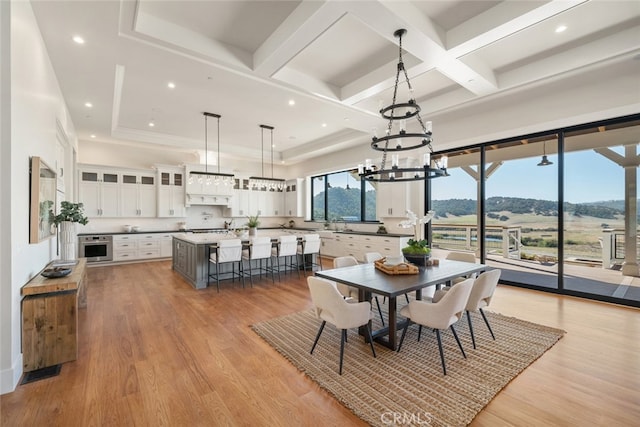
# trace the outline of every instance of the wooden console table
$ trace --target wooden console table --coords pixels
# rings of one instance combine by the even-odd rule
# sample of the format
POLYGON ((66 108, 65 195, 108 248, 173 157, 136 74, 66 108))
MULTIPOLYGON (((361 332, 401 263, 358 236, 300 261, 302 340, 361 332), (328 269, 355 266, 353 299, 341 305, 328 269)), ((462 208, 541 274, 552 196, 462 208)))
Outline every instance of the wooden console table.
POLYGON ((21 288, 21 292, 24 297, 22 301, 22 333, 23 371, 27 372, 55 365, 76 359, 78 350, 78 316, 77 309, 86 307, 86 258, 81 258, 70 274, 62 278, 48 279, 39 274, 21 288))

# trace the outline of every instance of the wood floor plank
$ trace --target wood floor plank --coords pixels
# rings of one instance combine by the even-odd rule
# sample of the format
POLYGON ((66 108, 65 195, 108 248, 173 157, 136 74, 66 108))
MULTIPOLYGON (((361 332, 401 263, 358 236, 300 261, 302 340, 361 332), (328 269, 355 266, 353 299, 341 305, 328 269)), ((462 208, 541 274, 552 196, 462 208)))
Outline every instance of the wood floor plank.
MULTIPOLYGON (((168 261, 88 268, 88 307, 79 311, 79 358, 63 365, 60 376, 20 386, 14 392, 1 397, 1 425, 14 426, 48 425, 81 426, 161 425, 217 426, 366 425, 327 393, 301 373, 250 329, 251 324, 310 308, 311 304, 305 278, 292 274, 283 275, 283 281, 272 284, 270 279, 254 280, 254 287, 225 281, 219 293, 213 288, 195 290, 172 271, 168 261)), ((499 286, 489 310, 566 330, 567 334, 556 345, 511 382, 472 422, 473 426, 587 425, 634 425, 640 417, 640 311, 636 309, 504 286, 499 286)))

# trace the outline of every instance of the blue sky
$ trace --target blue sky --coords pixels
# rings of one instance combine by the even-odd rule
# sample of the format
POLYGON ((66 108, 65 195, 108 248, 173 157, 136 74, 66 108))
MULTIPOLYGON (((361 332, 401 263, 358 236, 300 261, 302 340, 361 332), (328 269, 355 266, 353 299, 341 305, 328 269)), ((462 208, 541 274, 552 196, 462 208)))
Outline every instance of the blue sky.
MULTIPOLYGON (((565 157, 565 201, 573 203, 579 203, 609 200, 624 200, 624 169, 591 150, 568 153, 565 157)), ((487 181, 486 188, 488 197, 499 196, 528 198, 550 200, 557 200, 557 183, 558 163, 556 154, 547 156, 554 164, 542 167, 537 166, 540 158, 530 158, 507 161, 495 171, 487 181)), ((475 180, 459 168, 449 170, 451 176, 436 179, 432 183, 432 200, 443 200, 455 198, 468 199, 477 199, 475 180)))

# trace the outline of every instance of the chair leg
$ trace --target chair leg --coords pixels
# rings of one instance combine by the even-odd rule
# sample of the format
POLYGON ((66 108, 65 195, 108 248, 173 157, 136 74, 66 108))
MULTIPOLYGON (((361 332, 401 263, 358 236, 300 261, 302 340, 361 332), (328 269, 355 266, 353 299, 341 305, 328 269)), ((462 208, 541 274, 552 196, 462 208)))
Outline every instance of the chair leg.
POLYGON ((495 340, 495 336, 490 325, 486 316, 483 310, 481 309, 479 309, 480 312, 490 332, 493 339, 494 340, 495 340))
POLYGON ((295 258, 295 266, 297 273, 298 278, 300 278, 299 270, 298 257, 296 253, 295 258))
POLYGON ((410 302, 409 299, 408 294, 405 293, 406 302, 409 303, 410 302))
POLYGON ((239 276, 241 277, 242 281, 242 286, 244 289, 245 285, 245 278, 244 267, 244 263, 241 259, 239 262, 239 276))
MULTIPOLYGON (((272 259, 271 257, 267 259, 267 264, 271 273, 272 283, 275 284, 274 274, 273 263, 273 257, 272 259)), ((278 274, 279 276, 279 273, 278 274)))
POLYGON ((437 329, 435 331, 436 333, 439 349, 443 371, 444 375, 446 375, 446 366, 444 354, 442 344, 440 331, 441 330, 437 329))
POLYGON ((385 326, 385 324, 378 297, 376 295, 374 298, 376 303, 379 314, 381 319, 382 325, 383 326, 385 326))
POLYGON ((219 264, 220 263, 216 262, 216 280, 217 292, 219 292, 219 264))
POLYGON ((417 341, 419 342, 421 337, 422 325, 419 325, 418 333, 418 337, 417 341))
MULTIPOLYGON (((281 281, 281 277, 280 264, 279 259, 280 261, 280 257, 276 257, 276 261, 278 273, 279 282, 281 281)), ((285 270, 286 268, 286 258, 285 260, 285 270)))
POLYGON ((347 331, 346 329, 342 329, 342 334, 340 352, 339 372, 340 376, 342 373, 343 363, 344 347, 347 337, 347 331))
POLYGON ((461 341, 460 341, 458 336, 453 325, 451 325, 450 328, 452 331, 458 345, 465 359, 467 358, 462 345, 461 341))
POLYGON ((468 321, 469 329, 472 341, 473 347, 475 350, 476 348, 476 344, 474 334, 470 312, 467 309, 466 313, 468 321))
POLYGON ((407 319, 407 323, 405 325, 403 329, 403 333, 402 333, 400 341, 398 347, 397 352, 400 352, 401 347, 405 338, 406 333, 411 323, 409 319, 407 319))
POLYGON ((253 281, 252 279, 253 275, 253 271, 251 259, 248 260, 249 265, 250 273, 249 271, 250 281, 250 286, 253 287, 253 281))
POLYGON ((312 347, 310 353, 311 354, 313 354, 313 352, 321 335, 326 324, 326 321, 322 321, 322 322, 318 331, 312 347))

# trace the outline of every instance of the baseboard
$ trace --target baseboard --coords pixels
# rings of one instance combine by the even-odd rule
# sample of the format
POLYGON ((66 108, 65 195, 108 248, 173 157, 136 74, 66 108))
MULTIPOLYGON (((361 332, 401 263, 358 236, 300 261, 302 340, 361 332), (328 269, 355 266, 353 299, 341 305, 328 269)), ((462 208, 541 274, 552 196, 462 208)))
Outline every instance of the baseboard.
POLYGON ((18 384, 23 373, 22 368, 22 352, 19 356, 15 361, 12 367, 8 369, 0 371, 0 394, 4 394, 9 393, 14 391, 18 384))

